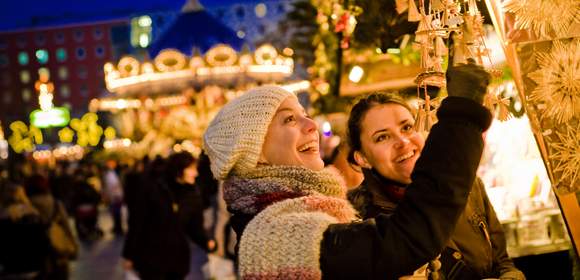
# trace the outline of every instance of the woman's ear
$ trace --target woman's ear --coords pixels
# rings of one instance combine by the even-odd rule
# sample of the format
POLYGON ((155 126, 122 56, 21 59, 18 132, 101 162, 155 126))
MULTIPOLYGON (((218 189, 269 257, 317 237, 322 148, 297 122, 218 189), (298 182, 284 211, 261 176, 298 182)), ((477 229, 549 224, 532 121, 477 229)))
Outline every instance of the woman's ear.
POLYGON ((361 167, 364 168, 371 169, 372 167, 363 154, 359 151, 355 151, 354 154, 354 159, 357 164, 361 167))

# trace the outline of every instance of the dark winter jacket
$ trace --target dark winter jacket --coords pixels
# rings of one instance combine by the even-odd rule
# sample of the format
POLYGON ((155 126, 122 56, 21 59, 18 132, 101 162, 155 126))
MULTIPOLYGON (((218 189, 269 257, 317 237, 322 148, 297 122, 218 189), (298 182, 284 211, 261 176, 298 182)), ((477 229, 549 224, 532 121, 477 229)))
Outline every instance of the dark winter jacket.
MULTIPOLYGON (((459 265, 457 260, 461 260, 468 265, 470 273, 465 273, 461 276, 454 275, 461 279, 499 278, 501 274, 502 279, 525 279, 522 273, 516 269, 513 263, 507 254, 506 249, 505 237, 494 210, 486 194, 483 184, 480 179, 475 179, 465 210, 457 222, 454 233, 442 254, 441 260, 443 264, 442 272, 449 278, 453 279, 454 272, 451 271, 453 267, 459 265)), ((348 194, 348 198, 363 218, 373 218, 380 214, 392 215, 401 200, 393 195, 391 189, 407 187, 382 177, 375 170, 363 169, 365 179, 359 188, 355 189, 348 194)), ((429 239, 429 234, 424 236, 429 239)))
MULTIPOLYGON (((413 183, 408 186, 404 200, 390 217, 382 214, 373 219, 347 224, 334 224, 327 229, 321 242, 320 268, 324 279, 396 279, 401 276, 409 274, 439 254, 444 247, 451 234, 460 215, 463 211, 471 185, 476 176, 476 172, 483 149, 482 132, 489 127, 491 120, 489 111, 474 101, 457 97, 448 97, 442 104, 437 114, 439 121, 433 128, 412 174, 413 183), (425 233, 429 233, 430 238, 425 238, 425 233)), ((234 212, 231 220, 232 226, 238 234, 238 241, 245 227, 252 217, 234 212)))
POLYGON ((132 261, 137 271, 143 270, 164 273, 173 273, 179 275, 185 275, 189 272, 190 262, 190 252, 189 239, 203 249, 207 249, 207 238, 203 228, 203 208, 200 194, 196 186, 173 183, 168 184, 162 180, 151 180, 144 182, 133 198, 128 222, 129 228, 123 250, 123 257, 132 261))

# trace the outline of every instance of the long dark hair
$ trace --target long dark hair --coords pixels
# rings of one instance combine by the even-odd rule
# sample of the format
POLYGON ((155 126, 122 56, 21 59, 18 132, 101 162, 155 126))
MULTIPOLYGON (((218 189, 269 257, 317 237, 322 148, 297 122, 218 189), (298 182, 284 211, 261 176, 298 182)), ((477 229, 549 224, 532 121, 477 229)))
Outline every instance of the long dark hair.
POLYGON ((167 179, 171 181, 175 181, 179 178, 183 176, 183 171, 192 164, 197 162, 196 158, 192 154, 188 152, 179 152, 181 153, 172 154, 168 159, 166 165, 165 174, 167 179))
POLYGON ((362 121, 367 112, 372 108, 379 105, 390 104, 397 104, 404 107, 412 113, 412 109, 402 96, 397 93, 392 92, 388 93, 380 92, 375 92, 362 96, 358 98, 351 110, 348 121, 348 128, 347 135, 349 146, 349 150, 347 158, 348 162, 353 165, 358 165, 354 158, 354 151, 360 151, 362 147, 361 140, 361 131, 362 121))

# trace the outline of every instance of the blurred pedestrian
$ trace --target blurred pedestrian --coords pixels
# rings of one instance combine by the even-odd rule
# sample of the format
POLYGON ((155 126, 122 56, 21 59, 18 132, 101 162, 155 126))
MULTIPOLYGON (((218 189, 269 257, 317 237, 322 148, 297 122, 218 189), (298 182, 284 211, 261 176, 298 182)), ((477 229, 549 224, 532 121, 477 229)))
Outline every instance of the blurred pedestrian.
POLYGON ((68 279, 69 271, 69 261, 75 258, 78 251, 78 245, 70 226, 67 213, 63 203, 55 198, 51 193, 48 178, 36 173, 28 179, 26 183, 26 193, 29 198, 32 205, 38 210, 40 217, 42 223, 46 225, 47 229, 53 226, 61 228, 58 236, 50 236, 52 234, 49 229, 47 233, 52 242, 57 242, 61 243, 72 244, 73 248, 67 252, 61 251, 51 243, 50 255, 47 262, 43 277, 47 279, 63 280, 68 279))
POLYGON ((41 220, 40 215, 37 209, 33 207, 25 192, 23 187, 7 180, 0 180, 0 279, 46 279, 41 277, 46 268, 46 264, 49 258, 50 248, 50 243, 46 231, 46 226, 41 220))
POLYGON ((103 197, 105 201, 109 207, 109 211, 113 220, 113 225, 112 232, 116 235, 123 235, 122 221, 122 217, 123 197, 124 197, 123 188, 120 177, 116 170, 117 162, 112 159, 106 160, 106 164, 102 182, 104 187, 103 192, 103 197))
POLYGON ((134 269, 142 280, 155 279, 184 279, 190 270, 190 263, 192 256, 190 241, 196 244, 193 248, 193 257, 200 260, 193 268, 192 272, 194 279, 202 279, 201 267, 207 260, 206 251, 214 247, 214 243, 208 239, 203 228, 203 203, 199 187, 194 184, 197 174, 196 159, 190 154, 186 152, 172 155, 167 161, 164 176, 155 178, 147 177, 144 184, 136 196, 132 198, 129 216, 129 227, 123 250, 124 265, 127 270, 134 269))

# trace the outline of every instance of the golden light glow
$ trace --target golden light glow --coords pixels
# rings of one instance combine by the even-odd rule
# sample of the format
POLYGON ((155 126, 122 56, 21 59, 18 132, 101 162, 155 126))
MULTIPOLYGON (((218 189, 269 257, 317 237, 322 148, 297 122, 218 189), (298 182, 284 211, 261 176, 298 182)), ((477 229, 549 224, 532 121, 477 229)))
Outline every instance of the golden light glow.
MULTIPOLYGON (((268 44, 260 47, 252 54, 245 53, 239 56, 232 47, 221 44, 210 49, 203 57, 196 54, 188 60, 186 56, 175 50, 169 49, 162 51, 154 60, 155 67, 151 66, 149 62, 139 63, 135 58, 128 56, 122 58, 115 69, 114 64, 109 62, 104 65, 105 78, 107 89, 112 92, 123 91, 129 87, 141 84, 178 80, 197 80, 204 81, 208 79, 229 79, 234 75, 242 74, 266 82, 278 81, 288 77, 293 74, 294 60, 290 57, 294 52, 288 48, 279 55, 274 47, 268 44)), ((130 108, 137 104, 126 104, 120 103, 117 109, 130 108)), ((96 106, 109 108, 111 104, 93 104, 96 106)))
POLYGON ((104 133, 106 140, 112 140, 116 138, 116 132, 114 128, 110 126, 104 130, 104 133))
POLYGON ((139 72, 139 61, 135 58, 131 56, 126 56, 122 58, 121 59, 117 66, 117 68, 122 77, 137 75, 139 72))
POLYGON ((273 46, 269 44, 265 44, 258 48, 255 52, 255 59, 258 64, 265 65, 270 65, 274 64, 274 60, 278 55, 277 51, 276 50, 273 46))
POLYGON ((349 80, 355 83, 359 83, 362 78, 364 74, 364 70, 360 67, 361 66, 355 65, 351 70, 348 76, 349 80))
POLYGON ((178 51, 174 49, 165 49, 160 52, 154 60, 155 65, 159 70, 163 72, 167 72, 181 70, 186 66, 186 59, 184 55, 178 51))
POLYGON ((68 127, 66 127, 62 129, 58 132, 58 134, 60 142, 65 143, 71 143, 73 140, 74 135, 74 131, 68 127))
POLYGON ((9 144, 16 153, 21 153, 27 151, 33 151, 36 144, 43 144, 43 139, 42 132, 37 127, 33 126, 28 127, 24 122, 20 121, 16 121, 8 125, 12 133, 8 140, 9 144))
POLYGON ((218 45, 209 50, 206 54, 206 59, 210 66, 230 66, 234 64, 237 59, 237 54, 235 50, 229 46, 222 44, 218 44, 218 45))

